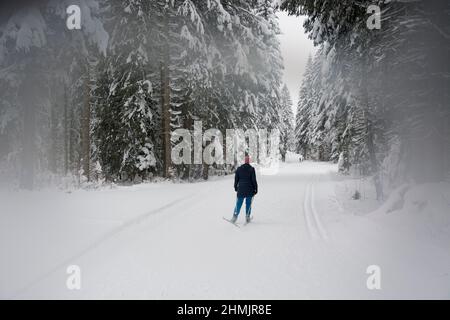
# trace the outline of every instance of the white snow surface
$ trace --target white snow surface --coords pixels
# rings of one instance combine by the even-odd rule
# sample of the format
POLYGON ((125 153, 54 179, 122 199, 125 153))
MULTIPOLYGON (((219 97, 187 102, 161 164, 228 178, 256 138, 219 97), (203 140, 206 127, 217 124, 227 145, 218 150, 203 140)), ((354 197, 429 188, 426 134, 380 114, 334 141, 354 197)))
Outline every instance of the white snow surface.
MULTIPOLYGON (((254 200, 252 213, 254 218, 251 224, 237 228, 221 219, 232 215, 235 199, 232 176, 192 184, 163 182, 87 191, 79 190, 70 193, 60 191, 0 192, 0 299, 132 299, 354 299, 450 298, 450 249, 449 224, 450 184, 413 187, 405 193, 403 210, 386 212, 379 210, 369 183, 339 176, 336 165, 327 163, 299 162, 295 158, 289 163, 283 164, 278 174, 268 176, 258 175, 259 191, 254 200), (70 290, 66 288, 67 268, 70 264, 81 267, 81 290, 70 290), (365 272, 370 264, 381 267, 381 290, 369 290, 365 284, 369 275, 365 272), (351 195, 359 187, 362 200, 352 200, 351 195)), ((241 211, 240 224, 245 219, 241 211)))

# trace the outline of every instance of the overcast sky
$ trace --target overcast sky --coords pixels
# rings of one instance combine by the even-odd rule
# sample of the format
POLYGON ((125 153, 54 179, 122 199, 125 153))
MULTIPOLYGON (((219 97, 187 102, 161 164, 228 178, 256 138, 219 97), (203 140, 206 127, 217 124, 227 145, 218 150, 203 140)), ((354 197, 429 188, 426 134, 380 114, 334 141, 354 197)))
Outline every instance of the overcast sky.
POLYGON ((312 42, 304 32, 303 25, 303 17, 288 16, 285 12, 279 12, 278 14, 280 27, 282 33, 279 37, 281 44, 281 49, 285 67, 283 80, 289 88, 294 105, 294 113, 296 109, 298 98, 298 94, 302 78, 309 53, 314 54, 316 49, 314 47, 312 42))

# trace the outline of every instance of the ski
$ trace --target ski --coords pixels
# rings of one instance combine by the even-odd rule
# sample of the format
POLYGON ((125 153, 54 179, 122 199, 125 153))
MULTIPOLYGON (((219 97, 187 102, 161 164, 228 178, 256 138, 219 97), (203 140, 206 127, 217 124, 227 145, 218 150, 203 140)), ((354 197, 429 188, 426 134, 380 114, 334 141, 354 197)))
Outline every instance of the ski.
POLYGON ((232 224, 237 227, 240 228, 240 227, 241 226, 236 223, 231 221, 231 220, 224 217, 223 218, 223 219, 231 224, 232 224))
POLYGON ((250 220, 248 223, 247 220, 244 224, 244 226, 245 226, 251 223, 253 219, 253 215, 251 218, 250 216, 250 220))

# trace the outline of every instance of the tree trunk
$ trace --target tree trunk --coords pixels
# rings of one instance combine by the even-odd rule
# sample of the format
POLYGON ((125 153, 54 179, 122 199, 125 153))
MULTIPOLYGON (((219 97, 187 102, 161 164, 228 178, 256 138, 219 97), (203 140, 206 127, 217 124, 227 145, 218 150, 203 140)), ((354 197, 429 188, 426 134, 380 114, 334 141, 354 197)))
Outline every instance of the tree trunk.
POLYGON ((367 129, 367 144, 372 171, 374 175, 374 181, 376 192, 377 201, 378 200, 382 200, 384 199, 383 188, 381 182, 379 169, 378 164, 376 157, 376 152, 374 142, 373 134, 373 130, 371 122, 365 114, 366 119, 367 129))
POLYGON ((208 180, 209 178, 209 165, 205 164, 203 164, 202 176, 204 180, 208 180))
POLYGON ((165 60, 161 66, 161 98, 162 116, 163 154, 163 176, 167 179, 170 175, 170 165, 171 150, 170 132, 171 134, 170 125, 170 100, 169 77, 168 72, 167 61, 165 60))
POLYGON ((23 124, 22 131, 22 149, 21 158, 20 179, 19 184, 22 189, 32 190, 34 187, 35 164, 37 162, 36 155, 36 102, 39 97, 38 83, 34 76, 38 72, 32 66, 28 66, 27 70, 29 75, 23 81, 19 93, 19 100, 22 107, 23 124))
POLYGON ((74 168, 75 157, 74 154, 75 153, 74 146, 76 145, 74 141, 75 137, 74 130, 75 126, 74 122, 75 118, 74 111, 75 110, 71 109, 69 114, 68 131, 68 171, 73 170, 74 168))
POLYGON ((366 133, 366 142, 369 158, 371 168, 371 172, 374 176, 374 181, 376 193, 377 200, 383 200, 384 196, 383 192, 383 188, 381 182, 379 169, 378 162, 376 158, 376 149, 374 141, 374 135, 372 121, 369 117, 370 117, 370 108, 368 92, 367 83, 364 79, 362 87, 362 91, 363 115, 367 132, 366 133))
POLYGON ((58 136, 57 132, 58 126, 57 122, 58 122, 57 116, 56 103, 52 102, 51 101, 50 112, 50 136, 51 134, 50 149, 49 168, 52 173, 56 173, 57 171, 57 152, 58 136))
POLYGON ((64 99, 63 97, 64 111, 63 127, 64 133, 64 174, 67 175, 69 170, 69 130, 68 125, 69 127, 68 120, 68 108, 67 93, 67 89, 65 85, 64 88, 64 99))
POLYGON ((22 99, 23 115, 22 149, 21 162, 20 187, 24 189, 31 190, 34 188, 35 162, 36 148, 35 140, 36 126, 36 114, 34 100, 30 93, 28 83, 33 81, 24 80, 23 90, 20 95, 22 99))
POLYGON ((170 124, 171 120, 170 103, 170 85, 169 78, 170 80, 169 67, 169 49, 168 45, 169 27, 168 18, 165 11, 163 14, 163 32, 165 39, 164 38, 161 53, 161 105, 162 127, 163 160, 163 175, 166 179, 170 177, 171 158, 171 131, 170 124))
POLYGON ((85 79, 85 100, 83 106, 82 118, 81 125, 81 140, 82 150, 81 154, 83 174, 84 174, 88 181, 90 181, 90 112, 91 114, 90 105, 90 92, 89 79, 90 81, 89 72, 89 67, 87 67, 87 75, 85 79))

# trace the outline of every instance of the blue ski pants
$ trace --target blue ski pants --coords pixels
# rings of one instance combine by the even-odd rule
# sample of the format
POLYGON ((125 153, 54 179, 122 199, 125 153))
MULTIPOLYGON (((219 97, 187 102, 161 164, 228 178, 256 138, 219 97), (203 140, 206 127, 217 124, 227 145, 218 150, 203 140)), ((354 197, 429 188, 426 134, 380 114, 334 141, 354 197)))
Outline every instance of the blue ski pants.
POLYGON ((237 216, 239 215, 239 214, 245 198, 246 204, 246 214, 248 217, 251 213, 251 208, 252 198, 251 196, 249 197, 237 197, 236 205, 234 214, 237 216))

